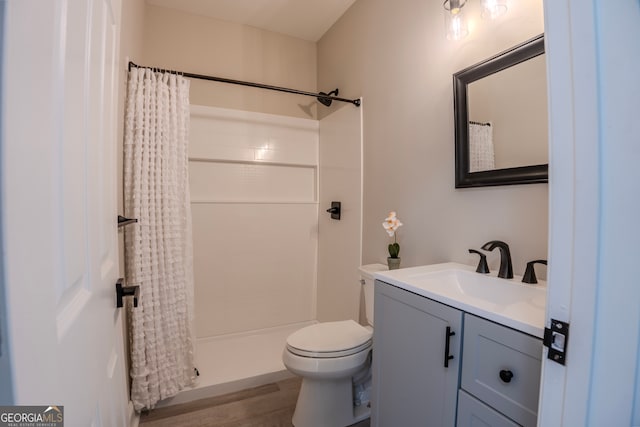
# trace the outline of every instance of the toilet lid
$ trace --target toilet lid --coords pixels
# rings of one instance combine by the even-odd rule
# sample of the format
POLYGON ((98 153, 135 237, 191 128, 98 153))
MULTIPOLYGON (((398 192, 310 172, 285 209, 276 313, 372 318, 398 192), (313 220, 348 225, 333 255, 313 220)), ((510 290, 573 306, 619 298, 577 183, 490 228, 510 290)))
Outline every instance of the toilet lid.
POLYGON ((338 357, 345 356, 356 353, 371 346, 372 332, 368 329, 351 320, 346 321, 328 322, 320 323, 303 328, 290 335, 287 340, 287 346, 290 351, 301 356, 314 357, 338 357))

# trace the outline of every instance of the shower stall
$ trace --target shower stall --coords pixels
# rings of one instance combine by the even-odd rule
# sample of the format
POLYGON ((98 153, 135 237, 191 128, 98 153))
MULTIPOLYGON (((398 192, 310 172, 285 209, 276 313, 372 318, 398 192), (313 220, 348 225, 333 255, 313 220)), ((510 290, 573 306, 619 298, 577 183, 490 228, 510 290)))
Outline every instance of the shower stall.
MULTIPOLYGON (((287 336, 298 329, 318 321, 349 319, 359 320, 361 292, 357 268, 361 261, 362 179, 362 109, 346 104, 320 121, 221 108, 192 105, 189 141, 189 164, 193 241, 195 296, 196 365, 199 373, 196 385, 160 405, 170 405, 235 391, 272 382, 290 376, 280 360, 287 336), (342 202, 341 220, 335 220, 326 212, 333 200, 342 202)), ((326 105, 327 99, 318 99, 326 105)))

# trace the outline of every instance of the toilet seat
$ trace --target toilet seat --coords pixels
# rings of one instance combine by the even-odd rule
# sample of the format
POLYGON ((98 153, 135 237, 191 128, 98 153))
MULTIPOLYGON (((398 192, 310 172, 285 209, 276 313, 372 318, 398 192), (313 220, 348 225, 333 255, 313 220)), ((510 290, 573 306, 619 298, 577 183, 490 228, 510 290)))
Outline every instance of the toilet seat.
POLYGON ((371 347, 372 345, 372 331, 360 325, 351 319, 346 321, 326 322, 313 325, 303 328, 290 335, 287 340, 287 350, 299 356, 313 358, 333 358, 342 357, 358 353, 371 347))

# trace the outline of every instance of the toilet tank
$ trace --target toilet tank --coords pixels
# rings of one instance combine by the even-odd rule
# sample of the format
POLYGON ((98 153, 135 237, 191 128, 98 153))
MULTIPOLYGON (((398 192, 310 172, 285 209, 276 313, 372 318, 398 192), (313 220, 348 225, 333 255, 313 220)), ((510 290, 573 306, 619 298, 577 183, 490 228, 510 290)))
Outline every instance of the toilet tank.
POLYGON ((375 272, 388 270, 388 266, 381 264, 367 264, 369 265, 364 265, 359 268, 364 290, 365 310, 368 325, 374 326, 374 279, 373 275, 375 272))

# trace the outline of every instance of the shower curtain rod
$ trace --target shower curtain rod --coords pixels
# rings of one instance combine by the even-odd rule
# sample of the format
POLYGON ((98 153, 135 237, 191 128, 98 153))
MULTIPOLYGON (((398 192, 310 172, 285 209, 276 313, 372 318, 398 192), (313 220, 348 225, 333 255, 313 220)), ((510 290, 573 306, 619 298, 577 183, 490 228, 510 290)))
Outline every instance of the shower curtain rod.
POLYGON ((288 88, 256 83, 211 76, 178 71, 165 69, 154 67, 147 67, 138 65, 130 61, 128 65, 128 69, 130 72, 132 67, 141 68, 149 68, 158 72, 167 73, 178 74, 188 78, 192 78, 204 80, 220 82, 265 89, 315 97, 319 99, 351 103, 356 106, 359 107, 361 103, 360 99, 348 99, 339 97, 331 96, 327 94, 309 92, 288 88))

